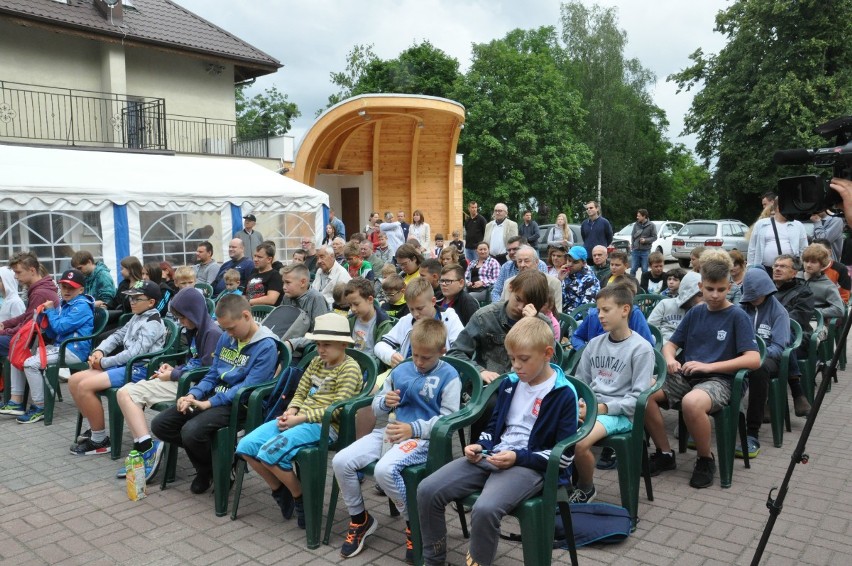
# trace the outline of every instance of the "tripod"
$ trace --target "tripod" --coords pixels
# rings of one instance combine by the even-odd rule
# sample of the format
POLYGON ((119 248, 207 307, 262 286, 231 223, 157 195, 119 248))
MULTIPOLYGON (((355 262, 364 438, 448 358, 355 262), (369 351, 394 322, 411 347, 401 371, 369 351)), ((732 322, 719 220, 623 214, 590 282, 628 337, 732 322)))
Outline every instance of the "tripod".
POLYGON ((820 370, 822 378, 808 417, 806 421, 798 442, 791 456, 791 460, 780 488, 771 488, 766 503, 770 516, 751 562, 751 566, 758 566, 778 516, 782 509, 792 475, 797 464, 806 464, 810 458, 804 451, 820 408, 831 381, 836 379, 838 362, 852 325, 852 314, 847 319, 841 333, 840 339, 828 366, 821 364, 820 370), (777 489, 777 497, 773 498, 773 493, 777 489))

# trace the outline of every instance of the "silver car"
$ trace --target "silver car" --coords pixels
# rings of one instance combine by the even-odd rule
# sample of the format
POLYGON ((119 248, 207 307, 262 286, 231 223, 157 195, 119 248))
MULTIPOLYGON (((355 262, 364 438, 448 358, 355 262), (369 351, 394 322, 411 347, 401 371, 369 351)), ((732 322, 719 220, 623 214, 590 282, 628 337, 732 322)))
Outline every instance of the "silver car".
POLYGON ((727 219, 720 220, 693 220, 684 225, 678 232, 672 242, 672 256, 677 259, 681 267, 689 269, 691 252, 695 247, 702 246, 710 248, 720 248, 727 251, 738 250, 745 256, 747 253, 748 243, 744 237, 749 227, 739 220, 727 219))
MULTIPOLYGON (((679 230, 684 226, 681 222, 658 220, 652 222, 656 227, 658 236, 652 247, 651 252, 656 251, 662 253, 667 260, 670 257, 672 252, 672 242, 679 230)), ((613 240, 608 249, 610 253, 615 250, 620 250, 627 253, 631 252, 632 231, 635 223, 630 223, 614 235, 613 240)))

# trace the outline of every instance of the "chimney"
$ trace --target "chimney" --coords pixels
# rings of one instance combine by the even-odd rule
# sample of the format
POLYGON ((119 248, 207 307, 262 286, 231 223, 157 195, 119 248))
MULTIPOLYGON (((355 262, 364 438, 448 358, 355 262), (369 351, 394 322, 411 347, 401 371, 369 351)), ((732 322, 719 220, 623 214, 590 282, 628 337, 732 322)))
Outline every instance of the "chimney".
POLYGON ((108 21, 112 24, 121 25, 123 21, 123 4, 121 0, 94 0, 94 4, 98 12, 108 21))

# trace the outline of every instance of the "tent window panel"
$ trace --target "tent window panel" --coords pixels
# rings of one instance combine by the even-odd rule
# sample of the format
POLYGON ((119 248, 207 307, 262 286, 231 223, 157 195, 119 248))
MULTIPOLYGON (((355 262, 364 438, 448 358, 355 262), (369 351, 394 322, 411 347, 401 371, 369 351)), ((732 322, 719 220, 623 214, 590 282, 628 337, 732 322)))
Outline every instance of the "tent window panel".
POLYGON ((200 243, 207 241, 214 243, 214 257, 221 261, 221 252, 216 249, 215 242, 221 241, 221 225, 220 212, 198 211, 172 212, 152 211, 140 211, 139 215, 142 237, 143 263, 153 261, 160 262, 166 260, 173 266, 192 265, 196 263, 195 251, 200 243))
POLYGON ((15 254, 21 251, 31 251, 36 254, 47 270, 53 276, 57 276, 70 267, 70 258, 76 251, 87 250, 97 259, 102 259, 102 234, 99 213, 74 212, 0 211, 0 263, 5 263, 15 254))
MULTIPOLYGON (((268 239, 272 240, 276 246, 276 258, 283 262, 290 259, 294 250, 301 249, 301 237, 307 237, 314 238, 314 232, 315 212, 287 212, 274 215, 265 215, 263 228, 258 226, 258 230, 268 239)), ((258 225, 260 225, 262 219, 258 216, 258 225)))

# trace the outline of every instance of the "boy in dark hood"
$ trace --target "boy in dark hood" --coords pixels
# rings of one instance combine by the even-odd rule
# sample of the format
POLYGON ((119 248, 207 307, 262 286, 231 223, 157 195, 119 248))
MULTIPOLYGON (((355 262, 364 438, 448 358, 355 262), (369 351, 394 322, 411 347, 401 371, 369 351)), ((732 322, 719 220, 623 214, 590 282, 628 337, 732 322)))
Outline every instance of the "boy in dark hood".
MULTIPOLYGON (((117 393, 118 402, 134 441, 133 449, 143 455, 146 473, 146 481, 151 479, 156 473, 163 447, 163 442, 152 439, 144 412, 144 408, 163 402, 172 402, 176 397, 179 380, 185 372, 202 367, 209 367, 212 363, 216 345, 222 335, 222 331, 209 314, 204 296, 192 287, 180 290, 169 303, 169 310, 184 329, 189 350, 189 354, 186 363, 174 367, 164 362, 149 379, 124 385, 117 393)), ((118 472, 117 477, 124 477, 126 470, 123 465, 118 472)))
MULTIPOLYGON (((787 311, 774 295, 778 289, 764 269, 752 268, 747 270, 743 281, 741 298, 739 306, 746 312, 752 322, 755 333, 763 339, 766 345, 766 353, 761 367, 749 373, 749 398, 746 418, 748 451, 750 459, 756 457, 760 450, 758 435, 763 419, 764 410, 768 396, 769 379, 778 373, 782 354, 790 340, 790 319, 787 311)), ((743 447, 737 446, 736 454, 742 457, 743 447)))

